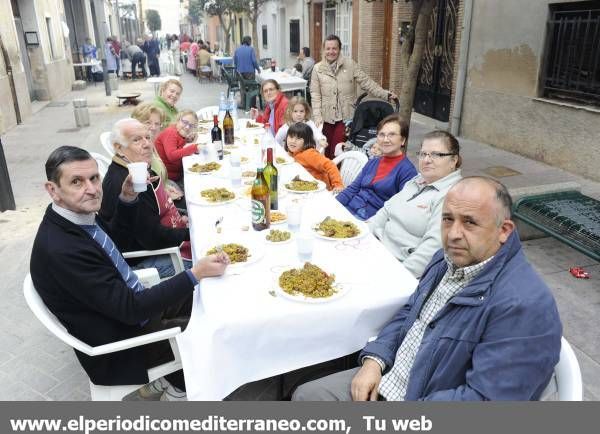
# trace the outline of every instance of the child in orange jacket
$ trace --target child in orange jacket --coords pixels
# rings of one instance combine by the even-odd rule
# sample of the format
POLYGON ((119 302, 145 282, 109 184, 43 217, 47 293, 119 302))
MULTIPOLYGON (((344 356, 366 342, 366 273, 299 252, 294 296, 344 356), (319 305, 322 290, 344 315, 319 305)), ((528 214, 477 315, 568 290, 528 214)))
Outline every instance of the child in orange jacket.
POLYGON ((300 122, 290 126, 288 130, 284 146, 285 150, 315 178, 324 182, 328 190, 332 190, 336 194, 345 188, 339 171, 335 164, 316 150, 316 145, 311 127, 304 123, 300 122))

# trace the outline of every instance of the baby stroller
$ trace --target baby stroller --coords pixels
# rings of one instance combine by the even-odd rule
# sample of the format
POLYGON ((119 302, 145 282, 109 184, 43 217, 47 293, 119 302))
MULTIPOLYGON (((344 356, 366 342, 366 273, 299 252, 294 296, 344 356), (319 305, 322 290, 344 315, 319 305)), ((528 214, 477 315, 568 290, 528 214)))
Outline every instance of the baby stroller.
POLYGON ((394 99, 395 110, 390 103, 380 100, 370 100, 361 102, 369 93, 363 93, 358 98, 355 105, 356 109, 352 121, 347 126, 347 141, 353 144, 355 149, 363 150, 362 149, 366 142, 376 137, 377 133, 377 126, 379 122, 387 116, 398 112, 400 107, 398 99, 394 99))

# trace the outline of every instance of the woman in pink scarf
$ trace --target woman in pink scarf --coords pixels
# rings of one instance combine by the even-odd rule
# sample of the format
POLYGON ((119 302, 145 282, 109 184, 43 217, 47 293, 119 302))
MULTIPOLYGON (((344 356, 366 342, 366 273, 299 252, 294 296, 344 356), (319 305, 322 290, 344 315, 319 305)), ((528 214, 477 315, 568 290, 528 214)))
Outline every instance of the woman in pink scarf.
POLYGON ((190 46, 188 51, 188 55, 187 66, 188 71, 195 75, 196 73, 196 64, 197 60, 196 57, 199 50, 199 46, 197 42, 195 40, 190 46))

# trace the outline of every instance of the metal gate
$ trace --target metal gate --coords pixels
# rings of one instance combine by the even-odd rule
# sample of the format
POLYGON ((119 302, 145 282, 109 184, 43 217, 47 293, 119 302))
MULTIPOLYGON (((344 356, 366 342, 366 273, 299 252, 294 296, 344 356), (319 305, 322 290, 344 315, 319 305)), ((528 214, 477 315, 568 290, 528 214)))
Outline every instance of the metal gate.
POLYGON ((449 120, 453 73, 455 56, 455 43, 457 27, 457 14, 460 0, 437 0, 431 16, 431 26, 428 34, 415 95, 414 106, 415 111, 422 114, 444 122, 449 120))

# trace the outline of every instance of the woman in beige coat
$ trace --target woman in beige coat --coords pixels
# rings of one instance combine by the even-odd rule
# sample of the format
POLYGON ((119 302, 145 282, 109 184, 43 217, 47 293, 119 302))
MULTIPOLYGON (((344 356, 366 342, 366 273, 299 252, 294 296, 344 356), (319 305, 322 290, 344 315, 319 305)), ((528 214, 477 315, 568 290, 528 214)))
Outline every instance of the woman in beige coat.
POLYGON ((330 158, 334 157, 335 146, 345 140, 345 127, 344 120, 352 120, 354 113, 354 103, 357 98, 356 88, 358 84, 365 91, 376 97, 389 100, 397 97, 392 92, 385 90, 369 77, 353 59, 343 57, 340 53, 341 49, 341 41, 337 35, 329 35, 325 40, 323 46, 323 60, 315 65, 311 77, 310 91, 312 100, 313 119, 318 128, 322 126, 322 131, 329 145, 325 151, 325 155, 330 158))

